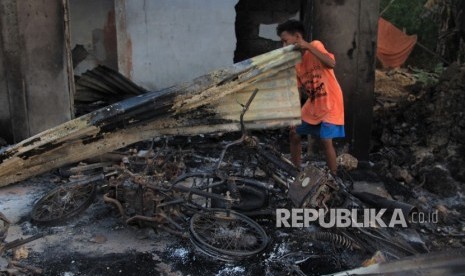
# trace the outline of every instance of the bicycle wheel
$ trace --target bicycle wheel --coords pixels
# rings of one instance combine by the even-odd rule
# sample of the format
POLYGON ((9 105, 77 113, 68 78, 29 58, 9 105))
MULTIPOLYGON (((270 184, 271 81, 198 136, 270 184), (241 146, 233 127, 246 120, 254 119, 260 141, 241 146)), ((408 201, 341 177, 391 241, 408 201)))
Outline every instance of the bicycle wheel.
POLYGON ((32 209, 31 218, 34 222, 51 225, 63 222, 83 212, 94 201, 96 194, 96 186, 92 183, 77 184, 69 185, 72 183, 55 188, 40 199, 32 209))
MULTIPOLYGON (((237 184, 237 190, 239 194, 241 201, 239 202, 234 202, 231 207, 233 209, 240 212, 253 211, 264 207, 267 202, 267 194, 265 190, 261 189, 245 184, 239 179, 236 184, 237 184)), ((218 200, 212 199, 211 204, 212 208, 226 208, 227 204, 225 201, 218 200)), ((224 194, 227 190, 226 184, 214 190, 214 192, 220 194, 224 194)))
POLYGON ((197 213, 191 217, 189 231, 191 240, 194 245, 203 252, 212 257, 223 260, 228 261, 238 260, 253 256, 264 250, 268 244, 269 239, 263 228, 258 224, 246 216, 236 212, 223 209, 213 209, 209 212, 197 213))

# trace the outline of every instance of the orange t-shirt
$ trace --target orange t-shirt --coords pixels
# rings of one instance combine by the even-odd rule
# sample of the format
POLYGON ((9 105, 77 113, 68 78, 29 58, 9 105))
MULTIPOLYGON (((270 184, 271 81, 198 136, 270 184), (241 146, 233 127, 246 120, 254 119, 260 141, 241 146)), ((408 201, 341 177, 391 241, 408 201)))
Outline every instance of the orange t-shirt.
MULTIPOLYGON (((343 96, 342 91, 334 73, 334 70, 325 66, 322 62, 309 51, 305 51, 301 63, 296 65, 296 70, 299 89, 302 85, 310 96, 309 97, 302 108, 302 120, 310 124, 317 124, 325 122, 337 125, 344 125, 344 113, 343 96)), ((328 56, 334 60, 334 55, 328 52, 320 41, 315 40, 310 43, 322 53, 328 56)))

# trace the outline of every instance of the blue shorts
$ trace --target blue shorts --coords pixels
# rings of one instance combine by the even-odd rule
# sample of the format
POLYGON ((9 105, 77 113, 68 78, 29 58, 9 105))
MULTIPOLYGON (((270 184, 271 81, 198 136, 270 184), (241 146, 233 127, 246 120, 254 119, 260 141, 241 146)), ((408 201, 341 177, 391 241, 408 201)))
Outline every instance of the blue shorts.
POLYGON ((340 138, 345 137, 345 132, 344 125, 336 125, 329 123, 323 122, 317 125, 312 125, 304 121, 303 120, 301 125, 296 127, 297 134, 302 135, 310 135, 324 139, 340 138))

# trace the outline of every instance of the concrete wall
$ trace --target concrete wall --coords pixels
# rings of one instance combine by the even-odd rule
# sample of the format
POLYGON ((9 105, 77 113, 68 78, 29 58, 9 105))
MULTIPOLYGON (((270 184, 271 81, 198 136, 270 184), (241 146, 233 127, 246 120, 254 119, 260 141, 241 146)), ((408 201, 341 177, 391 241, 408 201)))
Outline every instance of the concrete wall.
POLYGON ((233 63, 233 56, 236 45, 236 40, 234 26, 236 15, 234 8, 238 0, 159 0, 155 1, 141 0, 115 0, 117 33, 118 37, 118 53, 119 71, 129 77, 138 84, 152 90, 164 88, 178 83, 187 81, 213 70, 233 63))
POLYGON ((32 0, 2 0, 0 4, 1 31, 2 53, 3 73, 0 65, 0 72, 4 81, 0 82, 1 108, 6 111, 0 113, 1 131, 3 137, 9 138, 9 142, 17 142, 39 132, 71 119, 71 101, 67 75, 68 61, 64 33, 64 8, 61 1, 47 0, 38 1, 32 0), (8 120, 10 127, 5 126, 8 120))
POLYGON ((92 68, 99 64, 103 64, 116 70, 118 65, 117 58, 116 32, 114 6, 114 0, 70 0, 70 18, 71 40, 71 48, 73 48, 78 44, 83 45, 86 50, 91 54, 83 63, 75 68, 75 74, 79 75, 84 71, 92 68))
POLYGON ((323 41, 329 51, 334 53, 336 57, 336 64, 335 72, 344 93, 346 135, 351 147, 351 152, 359 159, 367 160, 370 147, 373 101, 375 62, 379 0, 368 1, 364 0, 314 0, 312 18, 313 30, 312 34, 313 38, 323 41))

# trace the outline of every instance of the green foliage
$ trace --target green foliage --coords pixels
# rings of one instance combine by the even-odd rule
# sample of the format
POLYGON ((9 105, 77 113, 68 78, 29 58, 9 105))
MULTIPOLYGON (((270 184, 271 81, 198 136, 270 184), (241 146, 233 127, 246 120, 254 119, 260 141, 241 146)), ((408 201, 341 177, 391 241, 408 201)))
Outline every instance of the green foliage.
POLYGON ((432 68, 428 71, 423 70, 415 67, 411 67, 412 74, 415 78, 417 82, 420 82, 428 86, 432 85, 437 83, 444 70, 444 67, 439 63, 433 68, 432 68))
MULTIPOLYGON (((438 29, 438 24, 432 20, 431 15, 427 13, 426 9, 423 7, 427 0, 395 0, 381 17, 389 21, 397 27, 402 30, 405 28, 407 35, 416 34, 419 42, 431 50, 435 52, 438 29)), ((431 70, 435 68, 439 60, 419 47, 415 47, 407 61, 407 65, 410 65, 431 70)), ((384 10, 391 0, 380 0, 380 12, 384 10)))

